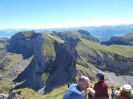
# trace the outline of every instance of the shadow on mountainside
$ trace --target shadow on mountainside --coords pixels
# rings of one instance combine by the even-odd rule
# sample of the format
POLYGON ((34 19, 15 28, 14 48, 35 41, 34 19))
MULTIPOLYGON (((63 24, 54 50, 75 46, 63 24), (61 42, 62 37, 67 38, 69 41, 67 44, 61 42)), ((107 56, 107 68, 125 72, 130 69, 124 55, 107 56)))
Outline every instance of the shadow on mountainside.
POLYGON ((55 42, 54 47, 56 54, 56 58, 54 62, 54 67, 53 65, 54 70, 49 73, 49 75, 45 84, 44 93, 44 94, 48 93, 58 86, 61 86, 67 83, 74 82, 76 82, 75 78, 76 76, 76 61, 78 52, 77 52, 76 48, 75 48, 80 40, 81 39, 75 38, 70 38, 70 37, 66 39, 64 43, 60 44, 59 44, 55 42))
POLYGON ((12 81, 16 83, 16 86, 16 87, 12 89, 16 89, 28 87, 33 89, 34 86, 33 85, 34 77, 33 79, 34 68, 32 67, 33 65, 33 61, 32 63, 33 59, 30 64, 24 69, 26 70, 24 70, 12 81), (19 84, 18 86, 17 84, 18 82, 19 84), (21 83, 21 84, 20 85, 20 83, 21 83))
POLYGON ((7 51, 11 53, 20 54, 22 54, 23 58, 24 59, 28 59, 33 55, 33 51, 35 42, 35 39, 38 38, 39 34, 40 33, 35 33, 35 31, 26 31, 24 32, 19 32, 12 36, 9 43, 6 48, 7 51))
POLYGON ((24 59, 26 59, 31 58, 29 57, 33 56, 33 58, 29 65, 12 81, 16 83, 16 87, 12 89, 26 88, 24 87, 26 87, 30 88, 36 91, 37 91, 43 87, 45 86, 43 93, 48 93, 54 89, 55 87, 60 86, 65 84, 66 83, 73 82, 77 81, 75 79, 77 71, 76 70, 76 61, 78 53, 76 49, 76 47, 80 39, 76 38, 72 38, 70 37, 65 39, 66 42, 62 43, 57 43, 55 40, 54 44, 54 48, 56 55, 55 60, 50 60, 51 59, 48 57, 44 58, 44 60, 40 60, 35 60, 35 57, 32 49, 30 49, 30 50, 23 47, 17 45, 11 46, 7 46, 7 51, 11 53, 23 54, 22 55, 24 59), (49 73, 48 77, 45 82, 42 82, 42 74, 45 72, 49 73), (46 58, 49 59, 49 60, 45 60, 46 58), (46 63, 44 64, 42 66, 42 63, 46 63), (39 62, 41 61, 41 63, 39 62))
POLYGON ((9 45, 6 47, 7 51, 8 52, 16 54, 22 54, 24 60, 25 59, 29 59, 33 54, 33 49, 29 49, 19 46, 16 45, 16 46, 9 45))

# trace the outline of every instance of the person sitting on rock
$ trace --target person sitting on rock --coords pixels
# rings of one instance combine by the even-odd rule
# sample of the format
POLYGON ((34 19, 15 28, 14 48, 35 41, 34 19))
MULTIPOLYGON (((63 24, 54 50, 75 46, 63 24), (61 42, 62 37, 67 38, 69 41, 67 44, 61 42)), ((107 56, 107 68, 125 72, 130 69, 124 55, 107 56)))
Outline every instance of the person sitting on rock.
POLYGON ((96 75, 96 77, 98 81, 99 82, 95 83, 93 90, 92 88, 87 88, 87 90, 85 94, 85 96, 86 98, 84 99, 88 99, 88 94, 87 93, 91 94, 94 98, 95 99, 109 99, 108 90, 108 85, 106 81, 104 81, 104 73, 100 72, 99 71, 96 75))
POLYGON ((78 81, 78 84, 72 84, 65 93, 62 99, 84 99, 84 96, 82 92, 80 92, 88 88, 89 86, 90 81, 88 77, 84 76, 81 76, 78 81))
POLYGON ((124 84, 120 89, 120 90, 115 91, 115 98, 113 99, 133 99, 133 90, 132 86, 128 84, 124 84))

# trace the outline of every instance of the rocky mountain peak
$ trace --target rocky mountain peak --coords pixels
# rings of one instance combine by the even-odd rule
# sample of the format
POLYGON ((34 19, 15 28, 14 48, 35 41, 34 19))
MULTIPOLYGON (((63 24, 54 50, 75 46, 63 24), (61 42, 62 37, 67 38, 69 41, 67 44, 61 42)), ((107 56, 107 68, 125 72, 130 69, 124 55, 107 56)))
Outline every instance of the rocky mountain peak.
POLYGON ((53 31, 52 35, 56 36, 64 40, 67 38, 71 37, 76 38, 82 38, 95 42, 99 43, 101 41, 99 39, 91 35, 88 31, 84 30, 67 30, 69 31, 57 32, 53 31))
POLYGON ((129 33, 131 34, 127 34, 122 36, 117 36, 111 37, 108 41, 104 41, 100 43, 102 44, 109 45, 114 45, 112 44, 119 45, 127 45, 132 46, 133 44, 133 33, 129 33))

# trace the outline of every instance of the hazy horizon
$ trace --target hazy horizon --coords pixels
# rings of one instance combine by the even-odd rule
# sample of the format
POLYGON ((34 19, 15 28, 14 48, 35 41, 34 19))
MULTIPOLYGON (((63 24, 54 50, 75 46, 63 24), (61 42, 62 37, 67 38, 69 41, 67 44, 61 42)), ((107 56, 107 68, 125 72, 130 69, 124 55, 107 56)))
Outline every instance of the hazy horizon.
POLYGON ((75 26, 71 27, 59 27, 51 28, 53 27, 47 28, 10 28, 0 29, 1 30, 17 30, 21 29, 19 30, 23 29, 21 30, 26 29, 24 30, 28 29, 30 30, 34 29, 32 30, 36 29, 34 30, 39 29, 47 29, 45 30, 54 29, 63 29, 76 28, 89 27, 108 27, 115 26, 113 27, 118 26, 122 26, 129 25, 133 25, 133 23, 129 24, 120 24, 106 25, 102 25, 88 26, 79 26, 75 27, 77 26, 73 27, 75 26))

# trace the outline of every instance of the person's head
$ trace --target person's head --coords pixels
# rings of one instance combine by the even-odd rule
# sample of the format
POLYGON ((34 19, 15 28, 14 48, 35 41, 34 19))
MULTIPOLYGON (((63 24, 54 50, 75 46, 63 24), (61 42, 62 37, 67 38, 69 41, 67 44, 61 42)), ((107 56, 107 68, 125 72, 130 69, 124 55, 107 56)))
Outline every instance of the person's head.
POLYGON ((111 89, 114 90, 114 86, 111 86, 111 89))
POLYGON ((78 85, 81 91, 87 89, 89 86, 90 82, 89 78, 85 76, 81 76, 78 81, 78 85))
POLYGON ((104 73, 100 72, 99 71, 96 75, 97 80, 100 81, 104 81, 104 73))
POLYGON ((133 90, 131 85, 127 84, 123 85, 120 89, 120 97, 123 99, 130 99, 131 98, 133 94, 133 90))

